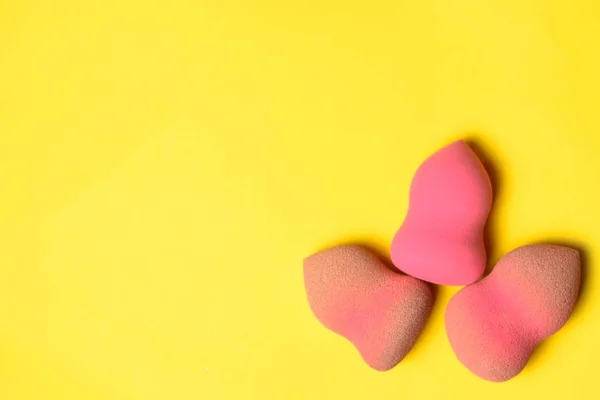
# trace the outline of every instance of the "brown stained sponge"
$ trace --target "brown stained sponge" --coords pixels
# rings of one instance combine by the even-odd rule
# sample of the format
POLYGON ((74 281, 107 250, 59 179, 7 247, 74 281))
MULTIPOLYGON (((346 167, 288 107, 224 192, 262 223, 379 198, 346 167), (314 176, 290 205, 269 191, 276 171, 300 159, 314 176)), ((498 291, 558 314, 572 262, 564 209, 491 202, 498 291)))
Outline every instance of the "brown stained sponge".
POLYGON ((521 247, 509 253, 502 258, 488 277, 457 292, 449 302, 445 315, 446 330, 451 345, 457 357, 470 371, 484 379, 498 382, 510 379, 522 371, 536 346, 542 341, 556 332, 564 325, 570 316, 578 296, 580 281, 580 256, 577 250, 561 246, 540 244, 521 247))
POLYGON ((365 362, 373 368, 382 371, 389 370, 402 360, 414 345, 426 322, 433 304, 433 295, 430 287, 425 283, 414 278, 396 273, 387 268, 373 253, 361 247, 352 245, 344 245, 325 250, 304 259, 304 279, 309 304, 314 314, 325 327, 347 338, 357 348, 365 362))

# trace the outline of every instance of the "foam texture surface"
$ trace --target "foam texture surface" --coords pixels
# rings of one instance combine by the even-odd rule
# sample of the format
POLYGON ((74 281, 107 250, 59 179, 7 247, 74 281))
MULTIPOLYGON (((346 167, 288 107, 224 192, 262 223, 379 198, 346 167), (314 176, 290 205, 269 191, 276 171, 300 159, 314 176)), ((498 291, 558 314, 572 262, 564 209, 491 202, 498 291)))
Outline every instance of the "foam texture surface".
POLYGON ((320 322, 329 329, 347 338, 357 348, 365 362, 376 370, 389 370, 402 360, 413 346, 427 321, 433 302, 433 294, 428 284, 414 278, 397 273, 389 269, 370 251, 359 246, 345 245, 321 251, 305 259, 304 264, 304 273, 306 292, 311 309, 320 322))
POLYGON ((391 250, 392 261, 396 267, 410 275, 429 282, 446 285, 465 285, 476 281, 485 271, 486 257, 483 235, 485 225, 492 201, 492 191, 489 178, 479 159, 464 141, 457 141, 441 149, 425 161, 416 172, 411 183, 409 207, 405 220, 393 239, 391 250))
POLYGON ((462 289, 453 296, 446 309, 445 320, 447 334, 451 345, 457 357, 471 372, 489 381, 505 381, 519 374, 527 363, 535 347, 543 340, 558 331, 568 319, 577 300, 580 282, 580 256, 577 250, 563 246, 540 244, 521 247, 507 254, 500 260, 491 274, 481 281, 462 289))

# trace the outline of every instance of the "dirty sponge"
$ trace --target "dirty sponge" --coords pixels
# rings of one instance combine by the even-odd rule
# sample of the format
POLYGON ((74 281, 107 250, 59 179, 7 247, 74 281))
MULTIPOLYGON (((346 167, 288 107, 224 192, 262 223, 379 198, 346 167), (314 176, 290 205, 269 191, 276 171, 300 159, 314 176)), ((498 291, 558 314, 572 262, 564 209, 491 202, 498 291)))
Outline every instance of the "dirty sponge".
POLYGON ((433 302, 433 295, 430 287, 425 283, 414 278, 396 273, 385 266, 376 255, 364 248, 352 245, 345 245, 324 250, 306 258, 304 262, 304 279, 309 304, 314 314, 325 327, 347 338, 356 347, 367 364, 377 370, 389 370, 402 360, 410 350, 421 332, 430 313, 433 302))
POLYGON ((492 204, 492 192, 489 178, 479 159, 464 141, 457 141, 441 149, 426 160, 417 170, 411 184, 409 206, 405 220, 393 240, 391 247, 392 261, 397 268, 410 275, 429 282, 445 285, 466 285, 475 281, 485 272, 486 254, 483 239, 483 231, 492 204))
POLYGON ((535 347, 543 340, 556 332, 563 326, 570 316, 578 296, 580 281, 580 256, 577 250, 557 245, 540 244, 521 247, 505 255, 498 263, 490 275, 478 283, 465 287, 454 295, 448 304, 445 315, 446 330, 451 345, 458 359, 473 373, 486 380, 499 382, 508 380, 520 373, 528 361, 535 347))

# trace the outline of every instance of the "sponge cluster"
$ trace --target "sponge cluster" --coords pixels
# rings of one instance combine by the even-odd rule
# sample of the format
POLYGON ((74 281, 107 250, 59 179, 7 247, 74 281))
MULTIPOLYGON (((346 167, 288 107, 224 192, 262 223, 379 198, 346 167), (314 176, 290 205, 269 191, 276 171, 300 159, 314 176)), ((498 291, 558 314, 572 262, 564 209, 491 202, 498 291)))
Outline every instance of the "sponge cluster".
POLYGON ((451 346, 459 361, 474 374, 486 380, 499 382, 513 378, 523 370, 536 346, 561 328, 570 317, 579 293, 581 264, 579 251, 568 247, 546 244, 523 246, 507 254, 499 261, 491 274, 480 281, 486 265, 484 229, 492 203, 492 189, 489 177, 479 159, 464 141, 457 141, 437 151, 420 166, 412 180, 407 215, 393 239, 390 252, 394 267, 389 268, 368 249, 353 245, 338 246, 314 254, 304 260, 304 281, 309 304, 315 316, 325 327, 347 338, 358 350, 365 362, 374 369, 382 371, 391 369, 407 355, 422 331, 431 312, 434 300, 431 284, 467 285, 452 297, 445 312, 446 331, 451 346))

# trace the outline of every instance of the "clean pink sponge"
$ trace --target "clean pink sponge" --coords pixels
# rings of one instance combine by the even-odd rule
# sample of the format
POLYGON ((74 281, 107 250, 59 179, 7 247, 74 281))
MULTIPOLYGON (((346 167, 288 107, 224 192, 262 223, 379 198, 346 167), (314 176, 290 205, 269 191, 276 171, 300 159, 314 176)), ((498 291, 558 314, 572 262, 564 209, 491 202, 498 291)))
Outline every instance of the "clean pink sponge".
POLYGON ((391 258, 397 268, 412 276, 433 283, 447 285, 466 285, 475 281, 485 272, 486 256, 483 238, 484 227, 492 204, 492 191, 489 178, 479 159, 464 141, 457 141, 441 149, 425 161, 416 172, 411 185, 408 213, 401 227, 396 234, 391 245, 391 258))
POLYGON ((373 253, 359 246, 345 245, 324 250, 306 258, 304 262, 304 279, 309 304, 314 314, 325 327, 347 338, 356 347, 367 364, 377 370, 389 370, 402 360, 412 347, 425 325, 433 304, 433 295, 429 285, 414 278, 396 273, 386 267, 373 253))
POLYGON ((578 296, 580 281, 580 256, 577 250, 562 246, 541 244, 522 247, 507 254, 500 260, 491 274, 481 281, 462 289, 453 296, 446 309, 445 318, 446 331, 451 345, 458 359, 472 372, 482 378, 491 381, 505 381, 520 373, 528 361, 535 347, 543 340, 558 331, 570 317, 578 296))

